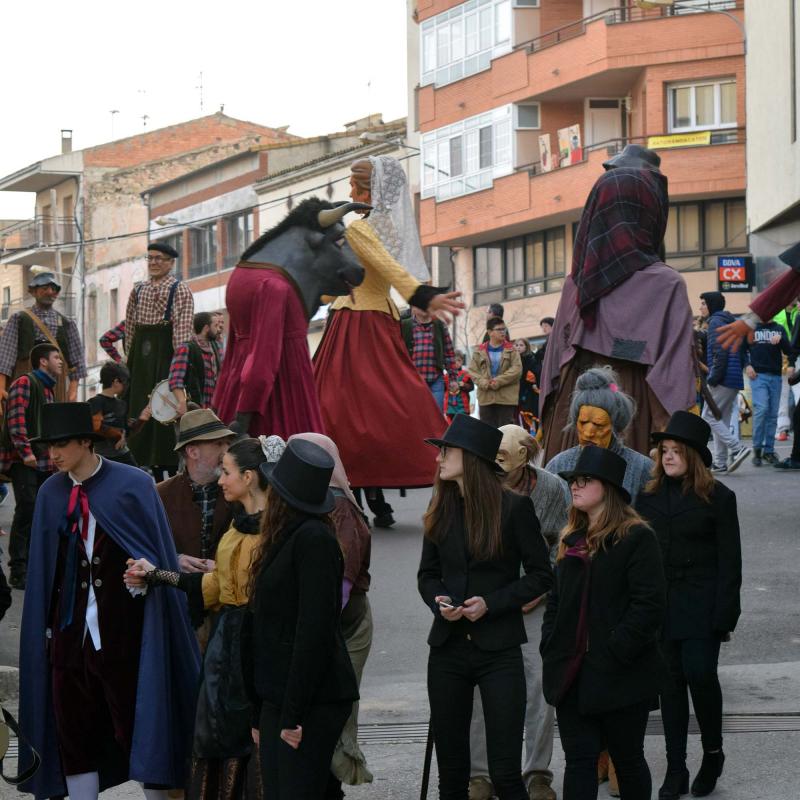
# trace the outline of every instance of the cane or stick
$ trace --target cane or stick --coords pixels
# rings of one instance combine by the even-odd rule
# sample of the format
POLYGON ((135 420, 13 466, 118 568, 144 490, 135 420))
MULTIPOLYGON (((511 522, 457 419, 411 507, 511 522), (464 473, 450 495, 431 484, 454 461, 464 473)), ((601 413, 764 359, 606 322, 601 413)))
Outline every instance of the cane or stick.
POLYGON ((427 800, 428 790, 434 743, 433 736, 432 725, 429 720, 424 762, 421 789, 420 796, 420 800, 427 800))

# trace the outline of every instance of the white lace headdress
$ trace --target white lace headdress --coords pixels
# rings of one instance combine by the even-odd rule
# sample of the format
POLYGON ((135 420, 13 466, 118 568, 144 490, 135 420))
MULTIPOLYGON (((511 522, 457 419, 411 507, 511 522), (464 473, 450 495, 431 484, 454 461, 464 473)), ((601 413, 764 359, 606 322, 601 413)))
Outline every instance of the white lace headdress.
POLYGON ((368 157, 372 165, 371 188, 371 203, 373 208, 367 219, 390 255, 418 280, 425 282, 431 278, 421 250, 418 232, 405 174, 398 160, 390 156, 382 155, 368 157))

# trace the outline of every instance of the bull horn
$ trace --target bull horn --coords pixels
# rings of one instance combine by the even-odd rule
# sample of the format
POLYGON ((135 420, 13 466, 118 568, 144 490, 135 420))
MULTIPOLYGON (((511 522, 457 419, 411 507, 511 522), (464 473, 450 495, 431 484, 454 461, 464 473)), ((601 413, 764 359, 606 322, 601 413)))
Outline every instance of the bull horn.
POLYGON ((345 215, 351 211, 369 211, 373 207, 365 203, 349 202, 330 209, 325 209, 318 212, 318 222, 321 228, 327 228, 342 220, 345 215))

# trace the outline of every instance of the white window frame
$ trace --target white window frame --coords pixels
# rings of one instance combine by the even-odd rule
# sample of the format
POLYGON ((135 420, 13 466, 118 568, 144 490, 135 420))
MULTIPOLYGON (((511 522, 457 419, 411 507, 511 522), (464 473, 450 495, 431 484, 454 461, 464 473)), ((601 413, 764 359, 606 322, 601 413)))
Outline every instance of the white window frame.
POLYGON ((514 130, 541 130, 541 104, 538 102, 523 102, 514 105, 514 130), (527 107, 535 107, 537 110, 537 116, 538 124, 534 126, 521 125, 519 117, 519 109, 524 106, 527 107))
POLYGON ((490 68, 491 60, 512 51, 513 23, 512 0, 468 0, 425 21, 420 26, 420 85, 445 85, 490 68), (500 30, 508 33, 507 38, 499 39, 500 30), (468 27, 472 30, 467 34, 468 27))
POLYGON ((728 129, 737 127, 737 120, 726 122, 721 122, 721 86, 732 84, 736 86, 736 78, 726 78, 722 79, 704 80, 671 84, 667 85, 668 113, 668 129, 670 133, 677 133, 699 131, 728 129), (714 123, 701 125, 692 123, 688 126, 674 126, 674 91, 681 89, 692 89, 690 96, 690 118, 693 122, 696 118, 696 88, 714 86, 714 123))
POLYGON ((434 197, 440 201, 491 188, 495 178, 511 174, 514 170, 515 156, 515 138, 513 134, 514 106, 509 104, 431 131, 422 136, 421 163, 421 198, 434 197), (480 166, 480 131, 491 128, 491 164, 480 166), (460 139, 461 169, 458 175, 449 175, 451 144, 453 139, 460 139))
POLYGON ((540 0, 513 0, 512 8, 540 8, 540 0))

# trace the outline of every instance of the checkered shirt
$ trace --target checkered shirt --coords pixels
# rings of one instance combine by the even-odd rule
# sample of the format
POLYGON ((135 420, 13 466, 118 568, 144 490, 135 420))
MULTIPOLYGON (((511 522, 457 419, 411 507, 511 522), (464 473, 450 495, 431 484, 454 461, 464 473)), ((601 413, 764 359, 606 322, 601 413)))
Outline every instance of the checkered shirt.
MULTIPOLYGON (((426 383, 431 384, 442 377, 442 372, 437 368, 434 341, 434 322, 422 323, 414 319, 413 332, 413 355, 412 359, 417 370, 426 383)), ((454 347, 449 332, 446 327, 442 326, 444 357, 444 366, 451 378, 456 378, 454 347)))
POLYGON ((198 507, 201 513, 202 525, 200 535, 200 544, 201 558, 213 558, 214 550, 212 541, 213 523, 218 494, 218 484, 215 480, 207 484, 198 484, 190 481, 193 501, 198 507))
POLYGON ((122 341, 124 347, 124 343, 126 332, 126 323, 124 319, 117 325, 109 330, 100 337, 99 343, 102 348, 109 356, 113 360, 119 364, 122 360, 119 350, 115 347, 115 342, 122 341))
MULTIPOLYGON (((60 321, 64 325, 67 342, 67 351, 64 355, 71 366, 69 376, 73 380, 85 378, 87 374, 85 356, 79 333, 75 322, 59 313, 52 307, 48 308, 35 304, 31 310, 50 331, 55 341, 60 321)), ((16 312, 9 320, 0 338, 0 373, 9 376, 13 375, 18 356, 19 323, 21 312, 16 312)), ((48 341, 34 322, 34 344, 44 343, 48 341)))
MULTIPOLYGON (((217 373, 217 358, 211 344, 194 335, 193 340, 201 350, 204 366, 203 396, 200 403, 203 408, 210 408, 216 383, 217 373)), ((169 386, 171 390, 185 388, 185 382, 189 364, 189 343, 184 343, 175 350, 169 373, 169 386)), ((198 402, 198 398, 193 398, 194 402, 198 402)))
MULTIPOLYGON (((149 280, 136 286, 129 296, 126 313, 125 351, 129 351, 135 335, 136 325, 154 325, 163 321, 171 287, 178 282, 174 276, 168 275, 157 280, 149 280)), ((192 293, 184 282, 180 282, 175 292, 171 316, 173 348, 175 350, 182 344, 189 341, 193 334, 194 303, 192 293)))
MULTIPOLYGON (((31 390, 29 375, 21 375, 11 386, 9 390, 7 419, 8 431, 13 447, 9 449, 0 449, 0 471, 6 472, 14 462, 22 462, 26 458, 35 454, 30 444, 26 418, 26 412, 30 402, 31 390)), ((54 467, 49 455, 49 449, 45 448, 43 453, 37 456, 37 464, 36 469, 47 472, 53 471, 54 467)), ((45 402, 50 403, 54 401, 54 394, 52 389, 46 386, 42 386, 45 402)))

